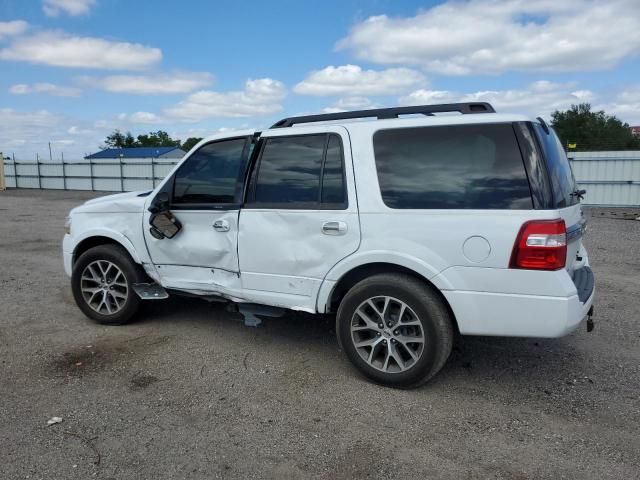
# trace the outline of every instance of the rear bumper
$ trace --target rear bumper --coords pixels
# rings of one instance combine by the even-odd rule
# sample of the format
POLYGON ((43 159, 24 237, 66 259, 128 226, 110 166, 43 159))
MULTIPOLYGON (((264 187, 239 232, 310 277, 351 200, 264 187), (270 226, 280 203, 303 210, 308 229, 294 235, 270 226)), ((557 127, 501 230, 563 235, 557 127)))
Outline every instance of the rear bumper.
POLYGON ((461 334, 474 335, 527 337, 553 338, 564 336, 575 330, 586 317, 594 301, 595 287, 591 270, 585 267, 588 271, 583 272, 582 276, 574 279, 576 286, 575 294, 567 297, 560 297, 537 295, 505 294, 470 291, 443 291, 454 313, 461 334))

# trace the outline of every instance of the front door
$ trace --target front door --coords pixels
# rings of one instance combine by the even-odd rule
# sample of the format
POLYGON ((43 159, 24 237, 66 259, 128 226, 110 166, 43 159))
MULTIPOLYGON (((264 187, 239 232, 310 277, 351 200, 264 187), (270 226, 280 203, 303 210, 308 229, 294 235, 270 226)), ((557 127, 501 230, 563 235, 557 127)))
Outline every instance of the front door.
POLYGON ((271 130, 263 134, 257 161, 252 173, 246 201, 240 214, 238 243, 244 296, 258 302, 315 312, 318 290, 328 271, 339 261, 357 250, 360 240, 360 233, 349 138, 344 127, 331 126, 318 133, 319 127, 305 127, 271 130))
POLYGON ((203 145, 184 161, 157 193, 169 194, 169 209, 182 225, 181 230, 172 238, 159 239, 151 235, 149 227, 150 212, 146 212, 144 222, 145 239, 151 260, 161 278, 163 287, 232 295, 240 287, 237 249, 238 219, 245 171, 251 140, 248 136, 211 142, 203 145))

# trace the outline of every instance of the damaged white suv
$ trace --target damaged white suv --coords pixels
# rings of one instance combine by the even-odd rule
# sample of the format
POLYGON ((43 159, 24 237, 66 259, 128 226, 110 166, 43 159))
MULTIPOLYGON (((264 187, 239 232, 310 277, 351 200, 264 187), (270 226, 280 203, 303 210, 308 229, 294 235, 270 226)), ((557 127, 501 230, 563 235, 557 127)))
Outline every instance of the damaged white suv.
POLYGON ((261 132, 247 131, 214 135, 198 143, 153 192, 124 193, 91 200, 71 211, 63 244, 64 262, 77 304, 86 315, 103 324, 123 324, 132 318, 143 301, 180 293, 234 302, 247 321, 256 323, 257 315, 276 315, 289 309, 317 314, 336 313, 338 341, 353 364, 368 377, 382 384, 409 387, 424 383, 439 371, 450 354, 455 334, 557 338, 574 330, 592 311, 594 280, 581 239, 585 223, 579 201, 584 192, 577 189, 565 152, 555 134, 542 120, 497 113, 484 102, 372 110, 288 118, 261 132), (460 115, 437 115, 454 111, 460 115))

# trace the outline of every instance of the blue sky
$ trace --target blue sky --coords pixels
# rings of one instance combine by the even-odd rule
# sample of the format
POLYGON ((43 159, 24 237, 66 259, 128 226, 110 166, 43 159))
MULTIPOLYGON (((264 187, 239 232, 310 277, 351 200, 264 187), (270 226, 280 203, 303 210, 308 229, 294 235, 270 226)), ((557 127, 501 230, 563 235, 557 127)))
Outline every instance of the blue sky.
POLYGON ((236 2, 232 1, 70 0, 0 0, 0 151, 24 159, 48 154, 47 142, 52 142, 54 156, 77 157, 96 151, 106 135, 115 128, 138 134, 162 128, 175 137, 203 136, 224 129, 267 126, 282 117, 294 114, 412 104, 481 100, 492 102, 497 110, 549 116, 550 112, 585 100, 632 124, 640 124, 640 3, 636 0, 554 0, 393 1, 377 0, 236 2))

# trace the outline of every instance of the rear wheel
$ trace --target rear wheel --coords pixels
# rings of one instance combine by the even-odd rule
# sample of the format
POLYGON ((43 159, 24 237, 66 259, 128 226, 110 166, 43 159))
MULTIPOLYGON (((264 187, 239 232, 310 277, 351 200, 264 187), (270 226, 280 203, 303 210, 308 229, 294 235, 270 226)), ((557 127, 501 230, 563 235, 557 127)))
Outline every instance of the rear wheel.
POLYGON ((141 302, 140 297, 133 291, 132 284, 144 282, 145 274, 122 247, 115 245, 101 245, 90 249, 83 253, 74 264, 71 281, 73 296, 79 308, 90 318, 102 324, 118 325, 128 322, 138 310, 141 302))
POLYGON ((428 381, 442 368, 451 351, 454 334, 451 315, 440 297, 423 283, 411 276, 400 274, 379 274, 366 279, 355 285, 342 300, 337 315, 337 332, 340 342, 348 357, 357 369, 370 379, 385 385, 406 388, 416 387, 428 381))

